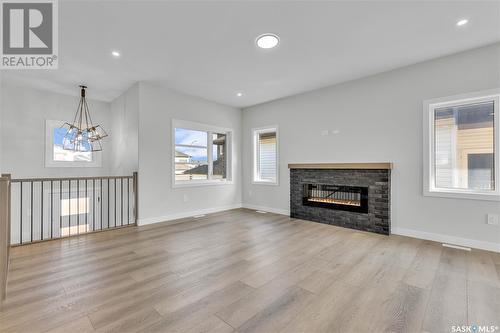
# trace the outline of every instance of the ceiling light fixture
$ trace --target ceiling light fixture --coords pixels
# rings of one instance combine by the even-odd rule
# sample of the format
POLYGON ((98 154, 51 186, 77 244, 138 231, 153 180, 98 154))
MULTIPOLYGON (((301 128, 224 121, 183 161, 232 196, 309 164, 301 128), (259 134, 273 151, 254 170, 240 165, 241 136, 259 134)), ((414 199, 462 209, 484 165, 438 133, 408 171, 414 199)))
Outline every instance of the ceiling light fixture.
POLYGON ((261 35, 256 38, 256 43, 259 48, 268 49, 274 48, 274 47, 278 46, 280 40, 278 36, 274 34, 270 33, 266 33, 261 35))
POLYGON ((239 92, 235 95, 237 95, 239 97, 243 96, 243 93, 239 92))
POLYGON ((111 52, 111 54, 115 57, 120 57, 120 55, 121 55, 119 51, 114 50, 114 51, 111 52))
POLYGON ((467 24, 468 22, 468 20, 466 19, 462 19, 458 21, 457 21, 456 25, 459 26, 463 26, 467 24))
POLYGON ((74 119, 72 124, 66 123, 60 127, 67 129, 66 133, 63 138, 63 149, 80 152, 87 152, 100 151, 102 150, 101 139, 108 135, 100 125, 93 125, 86 99, 86 86, 80 85, 81 96, 74 119))

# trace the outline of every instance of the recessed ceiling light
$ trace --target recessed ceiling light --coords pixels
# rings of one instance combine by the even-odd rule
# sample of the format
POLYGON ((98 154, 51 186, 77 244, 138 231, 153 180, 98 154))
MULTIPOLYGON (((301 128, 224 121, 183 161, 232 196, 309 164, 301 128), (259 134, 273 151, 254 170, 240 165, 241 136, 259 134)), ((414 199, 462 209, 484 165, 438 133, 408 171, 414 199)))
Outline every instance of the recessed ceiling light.
POLYGON ((115 57, 120 57, 120 55, 121 55, 119 51, 114 50, 114 51, 111 52, 111 54, 115 57))
POLYGON ((276 34, 267 33, 257 37, 256 42, 257 46, 264 49, 268 49, 276 47, 279 43, 279 38, 276 34))
POLYGON ((236 95, 239 97, 241 97, 243 94, 244 93, 238 92, 236 95))
POLYGON ((462 19, 458 21, 457 21, 456 25, 459 26, 463 26, 467 24, 468 22, 468 20, 466 19, 462 19))

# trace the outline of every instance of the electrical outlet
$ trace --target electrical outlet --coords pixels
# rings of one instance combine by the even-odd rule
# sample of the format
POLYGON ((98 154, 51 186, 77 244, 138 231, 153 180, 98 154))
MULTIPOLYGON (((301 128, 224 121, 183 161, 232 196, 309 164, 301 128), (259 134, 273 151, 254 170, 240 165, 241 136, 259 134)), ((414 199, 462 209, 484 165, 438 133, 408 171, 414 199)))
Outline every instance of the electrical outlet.
POLYGON ((183 196, 183 200, 184 202, 188 202, 189 200, 189 198, 187 194, 184 194, 183 196))
POLYGON ((487 214, 487 224, 492 225, 499 225, 499 216, 496 214, 487 214))
POLYGON ((252 191, 250 190, 249 189, 248 193, 251 198, 252 195, 252 191))

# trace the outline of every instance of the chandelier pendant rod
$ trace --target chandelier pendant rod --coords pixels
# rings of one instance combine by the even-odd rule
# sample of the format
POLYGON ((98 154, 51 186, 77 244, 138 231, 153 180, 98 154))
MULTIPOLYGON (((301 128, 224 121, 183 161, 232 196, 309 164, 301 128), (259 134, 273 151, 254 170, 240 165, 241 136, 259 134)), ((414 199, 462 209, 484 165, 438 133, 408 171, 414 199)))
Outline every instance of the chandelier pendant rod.
MULTIPOLYGON (((82 129, 82 113, 80 109, 79 121, 78 128, 79 132, 82 131, 83 127, 82 129)), ((84 101, 83 98, 82 96, 82 100, 84 101)))
POLYGON ((93 128, 93 124, 90 113, 87 102, 86 101, 85 99, 85 109, 86 119, 88 119, 87 122, 87 128, 93 128), (89 120, 90 122, 90 127, 89 124, 89 120))
POLYGON ((77 109, 77 113, 76 111, 72 124, 72 125, 76 124, 79 113, 79 110, 82 103, 82 100, 80 99, 77 109))

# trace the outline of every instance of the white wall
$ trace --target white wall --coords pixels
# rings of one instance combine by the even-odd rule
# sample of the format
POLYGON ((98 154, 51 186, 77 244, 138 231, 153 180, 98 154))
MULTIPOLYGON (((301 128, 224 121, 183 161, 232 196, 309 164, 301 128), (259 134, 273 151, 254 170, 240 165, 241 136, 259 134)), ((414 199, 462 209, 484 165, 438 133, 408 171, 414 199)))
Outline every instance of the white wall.
MULTIPOLYGON (((0 130, 2 129, 3 113, 3 75, 1 70, 0 72, 0 130)), ((3 173, 3 167, 2 169, 3 164, 2 147, 2 135, 0 132, 0 174, 3 173)))
POLYGON ((138 124, 139 118, 138 114, 139 110, 139 84, 136 83, 120 96, 111 103, 111 125, 110 129, 113 134, 111 138, 111 151, 110 174, 115 175, 129 175, 138 170, 138 124))
MULTIPOLYGON (((75 87, 75 96, 70 96, 43 91, 25 87, 16 86, 4 81, 2 89, 3 97, 1 105, 3 113, 3 119, 0 132, 2 149, 2 172, 11 173, 13 178, 28 177, 75 176, 89 176, 108 175, 110 162, 109 139, 113 137, 110 128, 110 104, 103 102, 88 99, 89 107, 94 123, 101 124, 110 136, 104 139, 103 151, 95 154, 102 154, 102 166, 94 168, 50 167, 45 167, 45 140, 46 136, 45 125, 46 120, 57 120, 72 121, 78 104, 79 92, 75 87)), ((87 92, 91 95, 91 90, 87 92)))
POLYGON ((157 222, 190 215, 234 207, 238 207, 241 203, 241 165, 240 161, 241 141, 241 110, 172 91, 166 88, 145 83, 139 83, 139 101, 140 105, 139 120, 139 223, 143 224, 157 222), (233 129, 233 184, 223 185, 201 186, 185 188, 172 188, 172 175, 171 158, 172 154, 171 125, 172 118, 203 123, 233 129))
POLYGON ((312 162, 363 162, 388 161, 394 163, 392 193, 392 228, 394 232, 462 243, 466 245, 500 250, 500 227, 486 224, 486 213, 500 214, 500 204, 495 202, 424 197, 422 193, 422 100, 500 87, 500 43, 490 46, 434 60, 373 76, 252 107, 243 111, 243 178, 243 201, 246 206, 265 207, 286 213, 289 209, 289 176, 288 163, 312 162), (251 183, 252 169, 252 153, 251 129, 257 127, 279 124, 280 186, 255 185, 251 183), (321 136, 322 130, 339 130, 340 134, 321 136))

